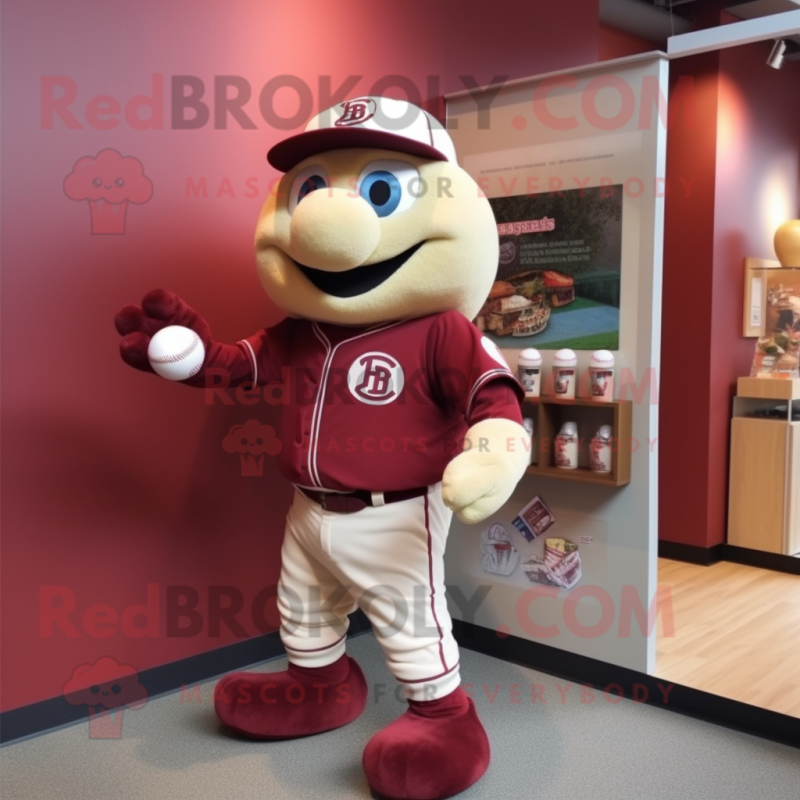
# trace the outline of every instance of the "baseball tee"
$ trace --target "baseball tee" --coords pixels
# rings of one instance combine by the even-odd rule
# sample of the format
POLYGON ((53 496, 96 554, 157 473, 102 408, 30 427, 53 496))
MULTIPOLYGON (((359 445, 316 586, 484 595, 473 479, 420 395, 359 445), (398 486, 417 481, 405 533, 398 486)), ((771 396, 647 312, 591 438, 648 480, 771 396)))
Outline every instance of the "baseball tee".
POLYGON ((414 319, 356 328, 289 318, 238 343, 250 359, 253 383, 262 386, 273 383, 280 387, 279 468, 286 478, 297 485, 317 490, 350 491, 360 489, 385 492, 431 485, 441 480, 446 464, 462 450, 467 427, 488 418, 505 418, 521 424, 521 404, 524 393, 496 345, 459 312, 449 311, 414 319))

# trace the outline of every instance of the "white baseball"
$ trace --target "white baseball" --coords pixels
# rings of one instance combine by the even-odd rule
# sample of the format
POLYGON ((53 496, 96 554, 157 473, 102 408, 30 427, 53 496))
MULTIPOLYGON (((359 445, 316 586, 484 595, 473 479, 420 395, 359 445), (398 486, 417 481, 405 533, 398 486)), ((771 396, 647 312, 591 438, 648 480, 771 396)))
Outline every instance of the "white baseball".
POLYGON ((604 350, 599 350, 592 353, 589 366, 599 368, 610 368, 614 366, 614 356, 610 351, 604 350))
POLYGON ((577 357, 574 351, 565 347, 564 349, 559 350, 555 353, 553 361, 554 365, 562 367, 573 367, 577 366, 577 357))
POLYGON ((178 381, 185 380, 197 374, 201 368, 205 357, 205 348, 197 333, 183 326, 169 326, 157 332, 151 339, 148 349, 148 359, 155 372, 162 377, 169 380, 178 381))

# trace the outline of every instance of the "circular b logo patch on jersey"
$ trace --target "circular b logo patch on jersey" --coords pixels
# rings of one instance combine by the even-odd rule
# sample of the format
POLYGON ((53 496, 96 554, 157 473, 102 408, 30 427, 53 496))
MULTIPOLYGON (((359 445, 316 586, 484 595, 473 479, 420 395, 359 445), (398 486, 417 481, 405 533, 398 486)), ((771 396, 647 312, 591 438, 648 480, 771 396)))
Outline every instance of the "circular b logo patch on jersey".
POLYGON ((349 369, 347 377, 348 388, 353 396, 362 403, 373 405, 381 405, 390 403, 397 399, 402 391, 404 384, 404 372, 398 361, 390 355, 380 352, 370 352, 360 356, 354 361, 349 369))

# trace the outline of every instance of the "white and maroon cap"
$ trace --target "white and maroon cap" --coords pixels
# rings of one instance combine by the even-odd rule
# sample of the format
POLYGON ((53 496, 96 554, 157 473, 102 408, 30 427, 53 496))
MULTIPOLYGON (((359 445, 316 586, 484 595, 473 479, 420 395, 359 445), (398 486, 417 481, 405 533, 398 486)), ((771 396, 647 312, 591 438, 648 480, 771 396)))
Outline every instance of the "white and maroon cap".
POLYGON ((373 96, 364 96, 345 101, 322 112, 310 120, 303 132, 290 137, 272 147, 267 154, 268 162, 277 169, 286 172, 309 156, 332 150, 359 147, 385 149, 433 160, 441 160, 457 163, 454 145, 447 131, 430 113, 407 101, 373 96))

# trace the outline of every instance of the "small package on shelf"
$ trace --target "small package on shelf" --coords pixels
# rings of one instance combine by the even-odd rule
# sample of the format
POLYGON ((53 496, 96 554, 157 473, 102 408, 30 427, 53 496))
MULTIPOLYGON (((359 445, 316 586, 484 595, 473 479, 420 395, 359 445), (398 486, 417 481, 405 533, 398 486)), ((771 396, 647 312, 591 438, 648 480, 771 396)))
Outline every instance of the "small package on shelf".
POLYGON ((481 539, 482 567, 486 572, 508 576, 513 572, 520 560, 520 554, 512 545, 509 534, 503 525, 497 523, 482 532, 481 539))
POLYGON ((522 568, 529 580, 533 582, 556 586, 560 588, 571 589, 579 582, 582 576, 582 568, 578 546, 564 539, 556 538, 550 538, 545 541, 545 551, 544 556, 532 556, 527 562, 523 563, 522 568))
POLYGON ((519 515, 511 521, 514 526, 526 540, 530 542, 547 531, 555 522, 555 517, 541 498, 537 496, 520 511, 519 515))

